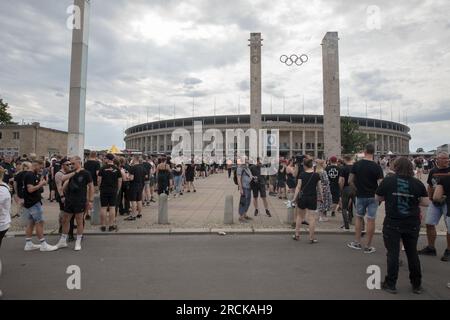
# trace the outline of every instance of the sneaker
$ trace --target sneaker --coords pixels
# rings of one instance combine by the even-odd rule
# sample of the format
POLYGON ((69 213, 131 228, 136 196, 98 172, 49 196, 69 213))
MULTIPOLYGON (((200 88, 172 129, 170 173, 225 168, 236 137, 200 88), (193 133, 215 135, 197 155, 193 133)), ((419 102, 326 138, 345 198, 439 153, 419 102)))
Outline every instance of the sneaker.
POLYGON ((153 197, 152 199, 151 197, 150 202, 156 203, 156 201, 153 197))
POLYGON ((117 229, 117 226, 109 226, 108 230, 109 232, 116 231, 117 231, 118 227, 117 229))
POLYGON ((255 209, 254 214, 255 217, 258 216, 259 210, 257 209, 255 209))
POLYGON ((436 249, 429 246, 427 246, 421 250, 418 251, 418 254, 423 255, 434 256, 438 255, 436 253, 436 249))
POLYGON ((266 214, 268 217, 272 217, 272 216, 269 210, 267 208, 266 210, 266 214))
POLYGON ((324 217, 319 217, 319 222, 328 222, 329 221, 328 218, 324 217))
POLYGON ((81 249, 81 240, 76 240, 75 246, 74 250, 76 251, 80 251, 81 249))
POLYGON ((41 247, 41 245, 35 244, 31 242, 28 242, 25 244, 24 251, 32 251, 39 250, 41 247))
POLYGON ((449 261, 450 257, 450 250, 446 249, 444 252, 443 256, 441 257, 441 261, 445 262, 449 261))
POLYGON ((85 220, 90 220, 91 218, 91 216, 90 215, 86 215, 85 220))
POLYGON ((355 241, 353 241, 349 243, 346 245, 350 248, 357 250, 361 250, 362 248, 361 244, 355 241))
POLYGON ((131 216, 129 216, 123 220, 127 221, 135 221, 136 219, 137 218, 130 215, 131 216))
POLYGON ((336 215, 334 211, 332 211, 331 214, 332 217, 335 217, 336 215))
POLYGON ((302 221, 302 223, 300 224, 304 225, 309 226, 309 223, 306 221, 302 221))
POLYGON ((413 286, 412 290, 414 294, 420 294, 424 291, 423 290, 422 286, 418 285, 420 286, 413 286))
POLYGON ((43 252, 50 252, 58 250, 58 247, 56 246, 50 245, 46 243, 45 243, 40 246, 40 251, 43 252))
POLYGON ((180 192, 180 195, 183 195, 183 192, 180 192))
POLYGON ((381 286, 382 290, 386 291, 387 292, 393 294, 397 294, 397 290, 395 286, 390 286, 385 282, 383 282, 381 286))
POLYGON ((364 253, 368 254, 376 252, 376 249, 373 247, 365 247, 364 249, 364 253))
POLYGON ((67 239, 68 242, 71 242, 75 241, 75 237, 73 235, 69 235, 67 239))
POLYGON ((56 246, 58 249, 62 248, 66 248, 68 246, 66 241, 65 241, 61 239, 60 239, 56 245, 56 246))
POLYGON ((244 218, 239 218, 239 222, 242 223, 248 223, 248 221, 244 218))
POLYGON ((138 214, 136 217, 139 219, 142 218, 142 214, 138 214))
POLYGON ((253 220, 251 217, 245 216, 244 215, 244 219, 249 220, 253 220))
POLYGON ((100 228, 102 232, 106 232, 106 226, 103 226, 100 228))

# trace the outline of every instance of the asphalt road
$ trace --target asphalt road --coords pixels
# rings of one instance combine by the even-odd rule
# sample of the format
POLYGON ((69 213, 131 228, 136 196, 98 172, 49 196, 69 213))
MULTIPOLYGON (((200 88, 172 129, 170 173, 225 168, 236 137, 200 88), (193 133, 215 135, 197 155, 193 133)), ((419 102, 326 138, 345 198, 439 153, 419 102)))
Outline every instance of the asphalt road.
MULTIPOLYGON (((411 293, 406 263, 401 267, 398 286, 399 294, 392 295, 379 290, 368 290, 366 284, 367 277, 366 270, 369 265, 379 265, 383 276, 385 271, 385 252, 380 235, 376 237, 375 245, 379 251, 369 255, 347 248, 345 243, 353 238, 345 235, 319 235, 319 243, 312 245, 306 242, 305 237, 299 242, 295 242, 286 235, 184 235, 161 236, 153 235, 88 236, 84 241, 82 252, 73 252, 73 243, 66 249, 51 253, 23 252, 23 238, 4 238, 1 254, 4 272, 0 278, 0 287, 4 295, 3 299, 270 299, 450 299, 450 290, 446 286, 450 279, 450 263, 441 262, 439 257, 422 257, 424 293, 419 296, 411 293), (81 290, 68 290, 66 284, 67 279, 66 268, 71 265, 79 265, 81 272, 81 290)), ((444 238, 439 236, 438 242, 439 254, 444 250, 444 238)), ((55 243, 58 238, 50 236, 49 243, 55 243)))

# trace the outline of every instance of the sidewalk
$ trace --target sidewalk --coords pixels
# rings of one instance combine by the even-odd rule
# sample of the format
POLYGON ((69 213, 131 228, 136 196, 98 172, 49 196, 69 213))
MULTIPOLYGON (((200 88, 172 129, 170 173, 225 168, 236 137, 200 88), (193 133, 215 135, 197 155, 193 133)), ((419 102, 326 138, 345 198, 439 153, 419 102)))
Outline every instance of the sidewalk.
MULTIPOLYGON (((239 193, 232 179, 228 179, 227 173, 213 175, 205 179, 199 179, 195 180, 197 192, 186 193, 182 196, 175 198, 171 196, 168 202, 169 225, 161 225, 157 224, 158 210, 158 203, 153 203, 148 207, 143 208, 143 218, 132 222, 124 221, 124 217, 118 216, 119 233, 123 234, 138 233, 158 233, 166 234, 189 233, 215 233, 220 231, 246 233, 265 233, 269 232, 280 233, 288 232, 292 230, 287 222, 287 212, 285 201, 272 196, 268 196, 269 209, 272 215, 271 219, 265 215, 264 209, 261 199, 259 203, 260 214, 253 218, 254 208, 251 204, 248 215, 254 219, 246 224, 239 223, 237 211, 239 200, 239 193), (223 225, 225 195, 233 195, 234 201, 234 225, 223 225)), ((56 233, 58 229, 58 219, 59 207, 57 203, 44 200, 44 215, 46 222, 45 229, 47 233, 56 233)), ((338 212, 336 217, 330 217, 328 222, 317 223, 316 227, 318 232, 337 233, 349 233, 339 228, 342 224, 342 218, 338 212)), ((11 226, 9 234, 22 234, 21 218, 15 218, 11 226)), ((384 214, 384 204, 379 209, 376 223, 378 232, 381 231, 384 214)), ((99 232, 99 226, 94 226, 87 220, 86 225, 86 233, 95 233, 99 232)), ((437 230, 443 233, 446 229, 445 224, 442 220, 437 230)))

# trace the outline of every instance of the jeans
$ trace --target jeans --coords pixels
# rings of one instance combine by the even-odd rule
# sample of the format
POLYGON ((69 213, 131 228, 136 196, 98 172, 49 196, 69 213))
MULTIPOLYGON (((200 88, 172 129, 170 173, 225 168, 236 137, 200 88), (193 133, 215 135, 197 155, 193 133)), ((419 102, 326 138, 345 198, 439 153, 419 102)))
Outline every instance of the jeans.
POLYGON ((400 244, 400 240, 402 240, 408 260, 408 266, 410 274, 409 276, 411 284, 415 287, 421 286, 421 267, 417 249, 417 244, 419 235, 420 225, 414 226, 406 226, 390 225, 389 223, 385 223, 383 230, 383 236, 385 247, 387 251, 387 274, 385 278, 386 283, 390 286, 395 286, 398 278, 399 266, 400 244))
POLYGON ((367 213, 367 218, 375 220, 376 218, 378 206, 378 201, 377 203, 374 197, 370 198, 366 198, 358 197, 356 199, 357 216, 363 218, 367 213))
POLYGON ((175 189, 176 193, 181 193, 182 183, 182 176, 180 175, 178 176, 174 175, 174 179, 175 189))
POLYGON ((241 195, 239 206, 239 214, 240 216, 244 216, 247 212, 250 206, 251 202, 252 195, 251 190, 250 188, 243 188, 243 195, 241 195))

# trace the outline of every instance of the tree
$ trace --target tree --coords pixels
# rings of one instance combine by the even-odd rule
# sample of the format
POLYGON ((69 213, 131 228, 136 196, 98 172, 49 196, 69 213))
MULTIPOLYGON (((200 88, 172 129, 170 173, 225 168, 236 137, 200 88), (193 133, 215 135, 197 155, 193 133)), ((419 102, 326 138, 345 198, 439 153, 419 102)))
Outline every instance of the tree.
POLYGON ((8 103, 3 102, 3 99, 0 99, 0 124, 14 124, 14 122, 12 122, 12 116, 7 110, 9 106, 8 107, 8 103))
POLYGON ((357 122, 353 120, 349 117, 343 117, 341 120, 341 134, 342 154, 354 154, 364 149, 365 145, 369 143, 370 141, 366 134, 359 131, 359 126, 357 122))
POLYGON ((416 153, 424 153, 425 152, 423 148, 417 148, 416 153))

